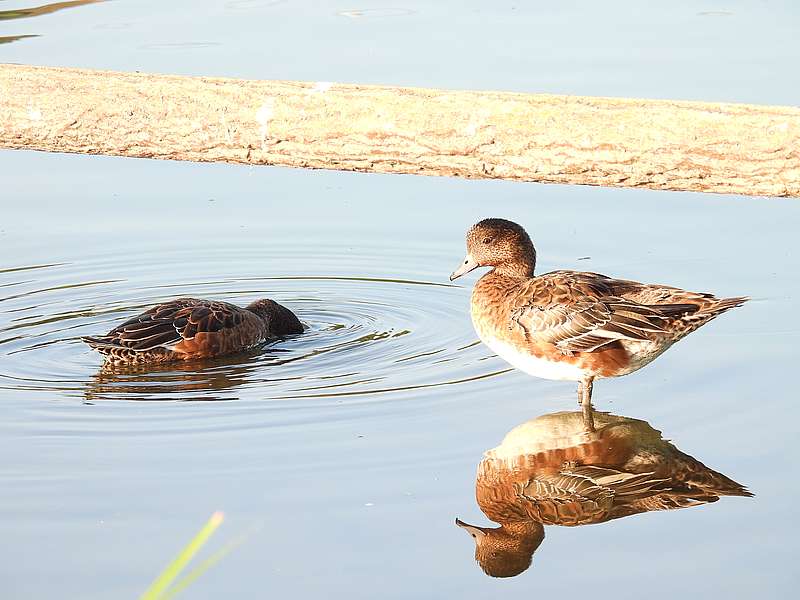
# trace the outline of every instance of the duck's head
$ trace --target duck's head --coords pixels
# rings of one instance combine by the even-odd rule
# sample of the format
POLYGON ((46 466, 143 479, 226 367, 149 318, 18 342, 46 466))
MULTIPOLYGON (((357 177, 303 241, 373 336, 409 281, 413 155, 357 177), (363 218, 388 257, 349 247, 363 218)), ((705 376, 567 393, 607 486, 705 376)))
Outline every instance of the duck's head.
POLYGON ((254 302, 247 306, 247 309, 255 313, 267 322, 271 334, 277 336, 282 336, 290 334, 303 333, 303 327, 300 321, 292 311, 276 302, 270 299, 262 299, 254 302))
POLYGON ((475 526, 456 519, 456 524, 467 532, 475 542, 475 559, 487 575, 494 577, 513 577, 528 569, 532 561, 532 556, 544 539, 544 528, 539 522, 528 521, 505 524, 497 528, 488 528, 475 526))
POLYGON ((467 233, 466 239, 467 253, 463 263, 450 276, 451 281, 479 267, 493 267, 495 271, 501 274, 517 277, 532 277, 534 272, 536 257, 535 249, 529 236, 521 226, 511 221, 497 218, 489 218, 476 223, 467 233))

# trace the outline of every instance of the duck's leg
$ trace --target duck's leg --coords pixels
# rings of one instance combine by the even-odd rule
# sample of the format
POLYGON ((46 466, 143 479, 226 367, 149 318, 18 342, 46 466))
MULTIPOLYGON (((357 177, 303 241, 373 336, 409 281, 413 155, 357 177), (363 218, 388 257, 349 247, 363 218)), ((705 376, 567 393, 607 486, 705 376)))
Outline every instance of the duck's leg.
POLYGON ((590 378, 579 381, 578 390, 578 403, 582 406, 591 405, 591 401, 593 386, 593 378, 590 378))
POLYGON ((592 433, 596 431, 594 423, 593 414, 594 410, 592 404, 582 405, 582 413, 584 428, 587 432, 592 433))
POLYGON ((579 399, 579 403, 582 409, 583 421, 586 431, 591 432, 595 431, 593 416, 593 408, 591 400, 593 385, 593 379, 588 379, 579 382, 578 393, 579 399))

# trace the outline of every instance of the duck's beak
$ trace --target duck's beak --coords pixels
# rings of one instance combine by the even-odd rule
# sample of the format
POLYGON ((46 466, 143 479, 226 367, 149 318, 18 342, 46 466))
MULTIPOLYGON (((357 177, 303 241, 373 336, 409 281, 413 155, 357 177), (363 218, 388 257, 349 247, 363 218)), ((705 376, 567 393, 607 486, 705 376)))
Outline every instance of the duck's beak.
POLYGON ((463 529, 474 538, 478 541, 485 537, 487 535, 483 528, 477 527, 464 522, 457 518, 455 520, 455 524, 463 529))
POLYGON ((471 271, 480 266, 478 262, 472 258, 471 254, 467 254, 463 262, 450 276, 450 281, 452 281, 471 271))

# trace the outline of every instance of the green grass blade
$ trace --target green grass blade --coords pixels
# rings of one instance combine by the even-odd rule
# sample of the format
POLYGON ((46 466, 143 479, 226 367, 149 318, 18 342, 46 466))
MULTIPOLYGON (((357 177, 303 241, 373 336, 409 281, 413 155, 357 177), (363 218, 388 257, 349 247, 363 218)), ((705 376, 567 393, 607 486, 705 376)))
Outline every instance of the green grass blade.
POLYGON ((229 542, 222 548, 212 555, 203 561, 172 586, 161 598, 161 600, 171 600, 175 596, 181 592, 199 577, 247 539, 248 535, 242 535, 237 538, 229 542))
POLYGON ((212 515, 208 521, 189 543, 184 547, 178 555, 163 571, 143 594, 139 600, 163 600, 166 590, 175 580, 193 557, 208 540, 224 519, 224 513, 217 511, 212 515))

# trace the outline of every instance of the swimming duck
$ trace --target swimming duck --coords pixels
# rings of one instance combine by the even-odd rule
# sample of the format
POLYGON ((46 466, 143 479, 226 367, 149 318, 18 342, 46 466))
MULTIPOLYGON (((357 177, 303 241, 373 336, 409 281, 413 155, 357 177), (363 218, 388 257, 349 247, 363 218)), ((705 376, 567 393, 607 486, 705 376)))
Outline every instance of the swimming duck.
POLYGON ((126 364, 156 363, 217 357, 242 351, 281 336, 303 332, 303 326, 290 310, 270 299, 258 300, 243 308, 224 302, 190 298, 180 298, 157 305, 126 321, 103 336, 88 336, 81 339, 105 356, 106 362, 126 364))
POLYGON ((722 496, 753 496, 745 487, 679 450, 646 421, 599 412, 592 416, 598 428, 591 434, 586 433, 583 424, 585 415, 580 412, 561 412, 541 416, 516 427, 507 434, 499 446, 485 452, 476 473, 476 499, 482 512, 501 527, 479 527, 456 519, 456 524, 470 534, 476 545, 475 558, 487 574, 496 577, 516 576, 530 566, 533 554, 545 539, 544 525, 578 526, 605 522, 645 512, 679 509, 715 502, 722 496))
POLYGON ((578 401, 585 406, 591 403, 594 379, 626 375, 647 365, 677 341, 724 312, 748 301, 746 297, 717 298, 713 294, 692 292, 669 286, 617 279, 596 273, 561 270, 535 276, 536 252, 530 237, 520 225, 504 219, 491 218, 480 221, 469 230, 466 237, 467 253, 463 262, 450 277, 451 281, 479 267, 492 267, 476 282, 471 299, 471 318, 478 336, 496 354, 520 370, 539 378, 578 381, 578 401))

